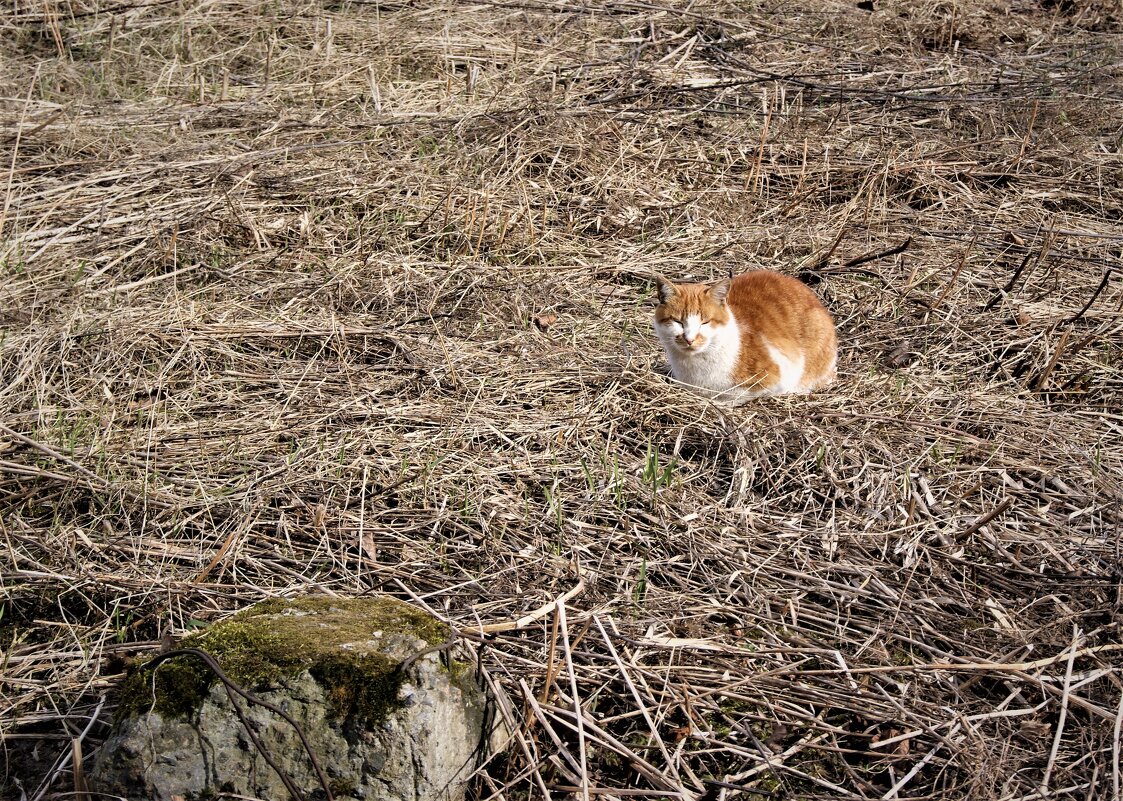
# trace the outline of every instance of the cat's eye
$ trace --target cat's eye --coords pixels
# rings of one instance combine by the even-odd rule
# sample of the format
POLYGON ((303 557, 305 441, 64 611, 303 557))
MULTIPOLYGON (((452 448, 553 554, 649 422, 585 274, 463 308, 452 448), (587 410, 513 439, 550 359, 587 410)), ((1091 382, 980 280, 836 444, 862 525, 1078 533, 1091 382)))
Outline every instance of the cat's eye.
POLYGON ((710 323, 712 321, 709 319, 705 319, 700 322, 700 325, 705 325, 710 323))

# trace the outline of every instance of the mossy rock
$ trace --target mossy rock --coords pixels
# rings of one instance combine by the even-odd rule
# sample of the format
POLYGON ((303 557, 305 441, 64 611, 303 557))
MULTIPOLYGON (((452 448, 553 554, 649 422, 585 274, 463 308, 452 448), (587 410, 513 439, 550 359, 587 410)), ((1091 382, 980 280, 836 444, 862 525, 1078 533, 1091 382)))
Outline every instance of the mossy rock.
MULTIPOLYGON (((295 599, 273 599, 258 604, 203 632, 186 637, 178 647, 202 649, 215 658, 229 678, 248 690, 260 690, 306 671, 330 689, 330 713, 339 721, 358 714, 361 723, 377 723, 395 705, 403 678, 396 667, 413 652, 448 639, 449 628, 424 612, 388 597, 336 598, 317 596, 295 599), (415 640, 425 643, 405 653, 393 644, 415 640)), ((119 719, 152 709, 165 718, 188 718, 196 714, 210 691, 220 680, 204 662, 190 655, 163 661, 154 672, 143 665, 131 674, 122 691, 117 714, 119 719)))
MULTIPOLYGON (((403 661, 449 638, 448 628, 429 615, 395 599, 306 597, 263 602, 184 640, 179 647, 200 649, 214 657, 229 678, 262 699, 283 708, 303 729, 327 773, 336 798, 371 801, 401 797, 432 798, 457 798, 456 777, 470 775, 486 739, 488 704, 469 664, 444 663, 439 653, 429 653, 402 670, 403 661)), ((288 796, 279 778, 255 749, 216 674, 197 656, 183 655, 136 668, 123 685, 113 733, 95 760, 93 774, 94 788, 132 799, 169 799, 227 792, 263 798, 288 796)), ((311 798, 320 786, 294 728, 268 709, 240 701, 251 724, 273 757, 311 798)))

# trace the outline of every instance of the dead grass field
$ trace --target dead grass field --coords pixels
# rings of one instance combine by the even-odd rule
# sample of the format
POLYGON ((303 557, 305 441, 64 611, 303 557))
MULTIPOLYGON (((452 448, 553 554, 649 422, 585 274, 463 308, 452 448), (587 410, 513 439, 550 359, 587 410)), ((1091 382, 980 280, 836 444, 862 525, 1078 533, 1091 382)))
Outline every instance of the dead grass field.
POLYGON ((905 799, 1119 799, 1123 676, 1123 402, 1123 13, 1117 3, 1074 0, 808 2, 397 2, 8 0, 0 14, 0 770, 7 798, 64 798, 82 787, 72 744, 88 759, 107 732, 120 674, 160 644, 263 598, 300 593, 393 593, 463 627, 508 630, 469 640, 517 736, 477 779, 478 798, 905 799), (800 275, 836 314, 842 346, 839 383, 828 392, 728 409, 713 407, 668 382, 650 323, 653 273, 706 279, 760 266, 800 275))

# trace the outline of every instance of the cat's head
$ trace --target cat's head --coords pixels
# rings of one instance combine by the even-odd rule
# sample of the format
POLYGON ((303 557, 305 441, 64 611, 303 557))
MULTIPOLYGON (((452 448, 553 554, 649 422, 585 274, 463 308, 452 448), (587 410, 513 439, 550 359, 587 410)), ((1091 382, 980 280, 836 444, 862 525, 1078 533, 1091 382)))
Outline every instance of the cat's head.
POLYGON ((711 343, 722 327, 730 324, 730 313, 725 299, 729 290, 729 279, 710 284, 690 283, 673 283, 661 277, 656 277, 659 303, 655 310, 655 330, 669 351, 673 349, 683 355, 703 352, 711 343))

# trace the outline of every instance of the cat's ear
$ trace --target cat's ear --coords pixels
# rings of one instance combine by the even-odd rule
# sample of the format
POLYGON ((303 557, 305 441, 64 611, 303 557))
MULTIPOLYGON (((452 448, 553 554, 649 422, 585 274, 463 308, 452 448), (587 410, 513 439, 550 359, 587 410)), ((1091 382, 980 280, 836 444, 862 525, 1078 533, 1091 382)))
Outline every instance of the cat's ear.
POLYGON ((658 299, 661 304, 666 304, 673 298, 676 292, 674 285, 661 275, 656 275, 655 279, 657 286, 658 299))
POLYGON ((709 286, 708 292, 715 302, 720 304, 725 302, 730 286, 730 279, 724 279, 709 286))

